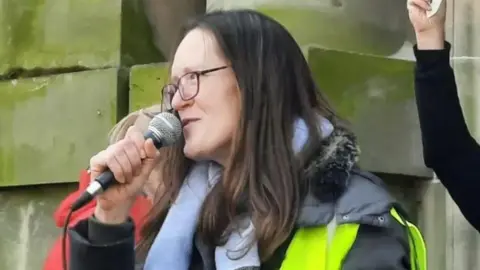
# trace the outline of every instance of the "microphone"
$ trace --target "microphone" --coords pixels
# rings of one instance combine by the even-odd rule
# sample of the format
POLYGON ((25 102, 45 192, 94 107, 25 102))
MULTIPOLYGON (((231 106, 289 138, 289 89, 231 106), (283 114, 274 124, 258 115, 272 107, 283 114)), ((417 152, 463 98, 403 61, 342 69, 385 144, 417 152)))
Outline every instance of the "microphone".
MULTIPOLYGON (((179 119, 174 114, 166 112, 158 113, 150 122, 147 131, 144 135, 145 139, 152 139, 155 146, 158 150, 162 147, 172 145, 180 139, 182 132, 182 125, 179 119)), ((93 180, 84 192, 75 202, 71 207, 71 211, 75 211, 82 207, 89 202, 96 196, 102 193, 114 184, 118 183, 115 179, 113 173, 108 169, 93 180)))

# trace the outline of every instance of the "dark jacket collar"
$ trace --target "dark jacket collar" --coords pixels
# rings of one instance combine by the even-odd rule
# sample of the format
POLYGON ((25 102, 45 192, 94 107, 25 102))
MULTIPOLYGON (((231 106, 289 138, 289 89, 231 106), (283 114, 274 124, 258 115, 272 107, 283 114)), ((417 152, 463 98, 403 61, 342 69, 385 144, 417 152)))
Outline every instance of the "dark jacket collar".
POLYGON ((389 212, 395 201, 386 190, 381 180, 372 174, 363 172, 356 167, 360 152, 355 136, 347 130, 342 128, 336 128, 330 136, 324 140, 316 153, 312 155, 304 170, 305 177, 311 184, 310 191, 305 199, 297 221, 298 227, 308 227, 328 224, 335 216, 337 224, 348 223, 358 223, 374 225, 386 225, 389 221, 389 212))

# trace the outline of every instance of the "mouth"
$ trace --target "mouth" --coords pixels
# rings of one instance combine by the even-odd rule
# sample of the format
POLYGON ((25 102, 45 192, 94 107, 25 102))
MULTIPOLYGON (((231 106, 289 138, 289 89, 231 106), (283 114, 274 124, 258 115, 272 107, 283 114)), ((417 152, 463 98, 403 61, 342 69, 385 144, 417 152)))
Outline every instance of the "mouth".
POLYGON ((198 118, 184 118, 186 119, 181 119, 182 127, 186 127, 188 125, 193 122, 195 122, 199 120, 198 118))

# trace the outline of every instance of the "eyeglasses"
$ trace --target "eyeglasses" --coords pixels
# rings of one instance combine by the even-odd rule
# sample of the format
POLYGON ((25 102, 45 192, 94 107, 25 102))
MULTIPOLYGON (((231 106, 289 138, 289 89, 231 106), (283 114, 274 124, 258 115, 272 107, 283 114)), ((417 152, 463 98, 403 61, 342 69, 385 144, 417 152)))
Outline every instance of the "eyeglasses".
POLYGON ((175 94, 178 90, 182 100, 185 101, 191 100, 197 96, 199 91, 199 82, 200 76, 213 72, 227 68, 229 66, 223 66, 219 67, 205 70, 188 72, 180 77, 176 83, 172 83, 165 85, 162 89, 162 105, 166 105, 166 110, 173 110, 172 101, 175 94))

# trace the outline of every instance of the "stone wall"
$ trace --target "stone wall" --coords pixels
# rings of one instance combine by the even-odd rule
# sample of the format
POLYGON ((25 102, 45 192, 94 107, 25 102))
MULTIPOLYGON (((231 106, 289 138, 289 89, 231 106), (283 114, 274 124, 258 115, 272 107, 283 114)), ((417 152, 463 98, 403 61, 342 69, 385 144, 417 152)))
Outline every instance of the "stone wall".
POLYGON ((126 0, 122 1, 104 0, 66 0, 28 1, 0 0, 0 228, 0 269, 42 269, 44 259, 54 240, 61 235, 61 229, 56 227, 52 215, 60 201, 71 191, 77 188, 77 179, 80 170, 86 167, 91 156, 106 146, 108 130, 130 110, 156 103, 160 101, 160 88, 166 77, 165 61, 175 38, 173 34, 186 18, 205 12, 205 1, 176 0, 173 6, 172 1, 126 0))
MULTIPOLYGON (((0 4, 0 224, 4 229, 0 234, 0 269, 41 269, 44 258, 53 241, 60 233, 51 216, 59 201, 76 186, 78 171, 86 166, 90 156, 106 146, 108 129, 127 112, 159 102, 161 85, 167 81, 168 65, 164 62, 170 54, 181 22, 207 9, 254 8, 276 18, 290 30, 303 49, 320 88, 325 91, 341 115, 350 121, 359 137, 362 149, 361 166, 381 175, 422 226, 429 247, 430 269, 480 269, 478 255, 480 239, 463 218, 443 187, 423 164, 420 136, 413 92, 412 30, 409 25, 404 1, 390 0, 217 0, 178 0, 174 1, 128 0, 121 1, 75 0, 22 1, 2 0, 0 4)), ((480 106, 480 38, 480 2, 473 0, 449 0, 448 38, 453 44, 452 63, 456 72, 461 97, 469 125, 474 134, 480 135, 480 106)))

